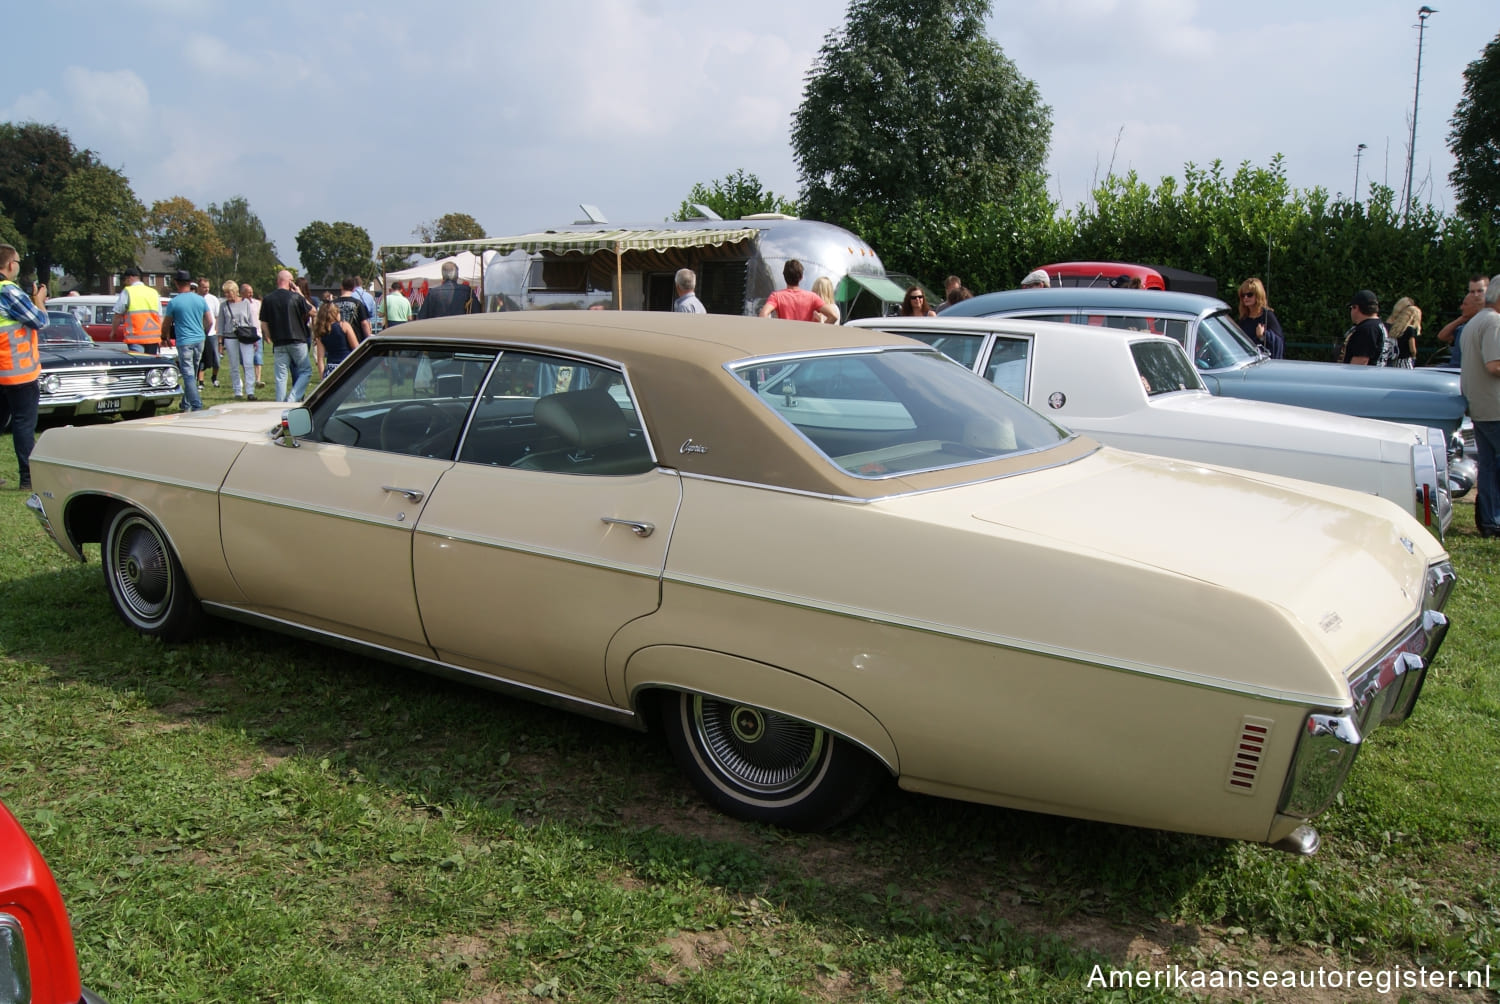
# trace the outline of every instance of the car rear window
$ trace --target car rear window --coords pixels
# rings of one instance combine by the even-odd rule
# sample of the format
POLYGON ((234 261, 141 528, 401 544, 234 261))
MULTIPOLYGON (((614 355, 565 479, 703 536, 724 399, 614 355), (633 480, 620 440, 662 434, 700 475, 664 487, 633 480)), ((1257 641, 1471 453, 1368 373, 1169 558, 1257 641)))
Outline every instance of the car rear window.
POLYGON ((1180 345, 1159 341, 1132 342, 1130 349, 1148 396, 1182 391, 1203 389, 1203 384, 1180 345))
POLYGON ((730 367, 730 371, 772 410, 839 468, 855 476, 871 478, 964 465, 1054 446, 1072 435, 946 356, 934 351, 889 350, 816 354, 753 360, 730 367))

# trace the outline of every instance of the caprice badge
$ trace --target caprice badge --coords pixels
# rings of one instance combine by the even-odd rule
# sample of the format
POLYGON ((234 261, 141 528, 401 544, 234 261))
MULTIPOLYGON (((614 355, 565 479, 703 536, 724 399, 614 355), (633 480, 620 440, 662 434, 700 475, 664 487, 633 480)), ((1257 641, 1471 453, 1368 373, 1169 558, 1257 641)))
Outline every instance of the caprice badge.
POLYGON ((689 438, 683 442, 679 448, 679 454, 706 454, 708 451, 708 447, 704 445, 694 443, 693 438, 689 438))

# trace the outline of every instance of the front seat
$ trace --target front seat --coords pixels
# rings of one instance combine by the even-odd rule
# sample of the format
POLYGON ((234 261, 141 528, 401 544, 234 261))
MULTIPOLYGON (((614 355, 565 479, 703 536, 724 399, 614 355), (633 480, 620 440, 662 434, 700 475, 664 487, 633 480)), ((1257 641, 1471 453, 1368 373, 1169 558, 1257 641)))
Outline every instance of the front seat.
POLYGON ((516 468, 556 472, 596 474, 632 474, 650 470, 652 463, 644 436, 628 424, 624 413, 611 395, 599 388, 553 394, 538 399, 532 412, 538 429, 561 439, 564 445, 557 449, 528 453, 511 465, 516 468))

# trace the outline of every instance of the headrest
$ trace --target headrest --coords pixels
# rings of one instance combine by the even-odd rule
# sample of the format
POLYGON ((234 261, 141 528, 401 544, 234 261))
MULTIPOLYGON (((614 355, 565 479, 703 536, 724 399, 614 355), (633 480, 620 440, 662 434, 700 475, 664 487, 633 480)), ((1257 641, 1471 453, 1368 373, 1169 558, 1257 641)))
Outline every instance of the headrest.
POLYGON ((625 417, 618 404, 608 393, 600 390, 583 390, 553 394, 540 398, 534 406, 534 419, 539 426, 560 436, 575 448, 589 451, 625 441, 629 432, 625 417))

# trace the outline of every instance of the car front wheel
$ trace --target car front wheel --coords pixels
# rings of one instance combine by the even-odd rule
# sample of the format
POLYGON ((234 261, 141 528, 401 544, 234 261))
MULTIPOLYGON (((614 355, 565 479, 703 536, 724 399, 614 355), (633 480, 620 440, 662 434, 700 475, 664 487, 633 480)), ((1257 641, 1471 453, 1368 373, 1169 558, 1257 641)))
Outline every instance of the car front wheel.
POLYGON ((101 556, 108 590, 115 608, 125 621, 142 633, 175 641, 190 636, 202 617, 201 607, 165 534, 143 511, 131 506, 118 506, 106 516, 101 556))
POLYGON ((746 704, 690 693, 679 693, 663 703, 663 725, 672 754, 699 792, 720 810, 738 818, 806 831, 822 830, 844 821, 864 804, 882 778, 882 771, 870 756, 847 741, 818 726, 785 715, 746 704))

